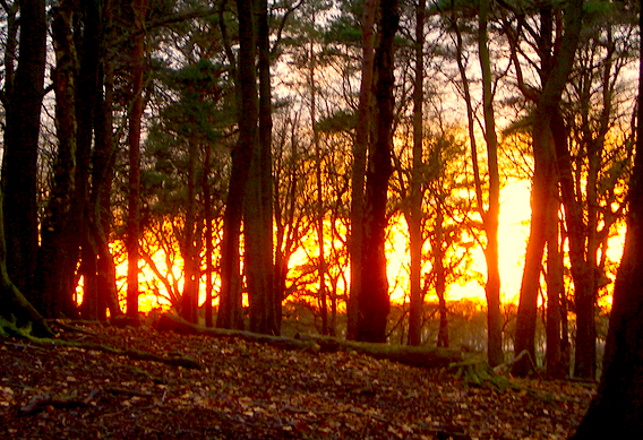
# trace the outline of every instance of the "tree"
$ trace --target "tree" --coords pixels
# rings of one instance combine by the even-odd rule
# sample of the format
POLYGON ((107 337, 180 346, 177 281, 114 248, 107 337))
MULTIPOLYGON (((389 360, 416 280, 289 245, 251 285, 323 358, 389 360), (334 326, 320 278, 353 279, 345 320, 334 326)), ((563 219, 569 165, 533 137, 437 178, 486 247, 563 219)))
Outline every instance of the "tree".
POLYGON ((353 143, 353 161, 351 171, 351 233, 350 244, 351 266, 351 284, 347 310, 348 319, 347 334, 347 339, 356 339, 360 312, 359 303, 359 298, 363 290, 362 283, 362 266, 364 239, 364 186, 366 169, 367 151, 369 150, 371 130, 371 106, 374 63, 374 27, 377 4, 376 0, 365 0, 361 24, 362 38, 362 46, 361 77, 355 139, 353 143))
MULTIPOLYGON (((557 33, 557 41, 553 44, 554 18, 553 5, 546 3, 541 5, 538 12, 540 19, 540 32, 538 40, 538 55, 541 63, 539 73, 542 86, 535 96, 522 82, 521 88, 525 94, 535 101, 532 130, 532 148, 535 164, 532 191, 532 208, 530 228, 521 287, 517 321, 515 353, 520 353, 525 349, 535 361, 535 336, 537 313, 537 303, 543 254, 546 241, 547 226, 553 217, 549 213, 558 210, 558 198, 556 164, 552 122, 553 116, 557 113, 563 91, 573 64, 582 24, 582 0, 575 0, 565 4, 563 12, 562 32, 557 33)), ((531 367, 529 357, 524 357, 514 364, 513 370, 516 375, 526 375, 531 367)), ((514 67, 517 71, 517 77, 522 80, 521 66, 517 61, 517 47, 513 32, 509 31, 514 67)))
POLYGON ((37 278, 37 286, 40 297, 40 309, 49 317, 67 316, 72 317, 78 316, 77 306, 74 301, 76 267, 79 257, 79 223, 76 219, 80 213, 72 208, 82 206, 77 202, 77 162, 78 122, 76 116, 76 107, 78 58, 72 27, 78 6, 74 0, 61 2, 54 10, 54 19, 52 25, 53 40, 56 57, 56 66, 53 77, 54 87, 56 94, 56 122, 58 146, 50 188, 51 194, 45 210, 42 222, 37 278))
POLYGON ((386 209, 387 201, 388 181, 392 171, 391 154, 393 135, 393 121, 394 99, 393 95, 394 75, 394 37, 397 31, 399 19, 398 5, 396 0, 381 0, 379 6, 380 19, 378 27, 378 43, 375 55, 376 140, 370 155, 368 164, 364 216, 364 243, 361 264, 361 289, 358 299, 359 313, 356 337, 358 341, 385 342, 387 319, 390 307, 386 266, 385 246, 387 221, 386 209))
MULTIPOLYGON (((639 43, 639 90, 637 102, 636 151, 628 196, 627 231, 623 255, 616 279, 602 374, 598 392, 573 438, 577 440, 609 436, 613 437, 633 439, 643 437, 643 279, 640 275, 643 270, 643 123, 643 43, 642 39, 639 43)), ((639 28, 643 32, 643 13, 639 12, 639 28)), ((643 2, 639 3, 643 11, 643 2)))
POLYGON ((241 84, 242 95, 257 114, 256 122, 253 115, 244 129, 250 130, 246 146, 252 150, 252 157, 244 205, 245 271, 248 285, 249 313, 249 327, 251 331, 269 334, 279 334, 280 328, 277 318, 281 314, 276 310, 281 307, 281 298, 275 298, 273 258, 272 160, 271 154, 272 112, 270 74, 270 56, 267 0, 258 0, 254 6, 254 12, 239 8, 240 32, 240 42, 253 44, 252 59, 254 60, 254 45, 256 44, 257 67, 255 72, 255 63, 248 58, 249 66, 240 65, 240 71, 249 79, 258 77, 259 83, 258 97, 256 84, 241 84), (246 19, 242 38, 241 24, 246 19), (255 23, 249 14, 256 15, 255 23), (251 128, 250 124, 259 124, 251 128))
POLYGON ((224 215, 223 236, 221 247, 221 291, 216 326, 220 328, 243 328, 242 291, 242 281, 240 271, 240 242, 244 195, 252 157, 251 144, 255 141, 257 117, 256 86, 256 72, 248 67, 254 66, 254 51, 252 12, 250 4, 244 5, 238 0, 240 47, 238 63, 232 51, 232 43, 229 39, 224 11, 225 2, 222 2, 219 12, 219 25, 221 29, 228 59, 231 65, 231 72, 235 82, 237 103, 236 107, 237 119, 239 123, 239 137, 231 152, 231 171, 224 215))
POLYGON ((422 157, 423 151, 423 112, 424 90, 423 86, 424 76, 424 56, 423 52, 425 36, 424 25, 426 4, 425 0, 419 0, 416 10, 415 51, 415 73, 413 93, 413 162, 411 182, 411 207, 407 219, 409 229, 411 262, 410 273, 410 291, 409 326, 408 345, 421 345, 421 333, 423 296, 421 290, 421 269, 423 240, 421 226, 423 193, 422 189, 423 177, 423 161, 422 157))
POLYGON ((607 248, 607 238, 619 218, 622 204, 614 190, 628 168, 623 163, 622 146, 609 139, 623 127, 623 120, 630 117, 630 107, 624 115, 618 103, 627 92, 622 72, 630 62, 631 38, 615 38, 635 31, 627 21, 629 17, 619 7, 608 3, 598 2, 599 11, 585 15, 582 42, 579 47, 573 75, 576 79, 568 88, 568 102, 554 118, 554 134, 562 200, 565 211, 565 223, 569 246, 569 257, 574 287, 574 301, 576 316, 576 343, 574 373, 577 377, 594 378, 596 359, 596 304, 600 290, 605 284, 605 256, 607 248))
POLYGON ((452 27, 456 37, 456 60, 462 83, 462 93, 466 104, 469 139, 470 144, 477 209, 482 221, 482 228, 486 237, 486 243, 482 245, 487 267, 487 281, 485 285, 485 291, 487 302, 487 327, 488 339, 487 354, 490 365, 497 365, 505 361, 502 346, 502 316, 500 310, 500 281, 498 246, 498 230, 500 207, 500 182, 498 166, 498 148, 494 104, 494 81, 491 68, 492 61, 489 46, 489 25, 491 9, 491 1, 485 0, 478 4, 478 28, 477 33, 478 59, 480 67, 482 86, 482 113, 484 124, 482 128, 487 152, 488 184, 488 199, 486 204, 483 195, 483 187, 477 148, 475 124, 476 120, 470 82, 467 75, 466 56, 464 52, 462 32, 456 16, 455 2, 452 3, 453 12, 452 27))
POLYGON ((4 152, 2 168, 2 188, 5 196, 4 205, 7 246, 7 254, 13 256, 7 262, 8 274, 20 291, 38 306, 39 302, 36 294, 32 290, 32 275, 36 272, 38 241, 37 188, 37 167, 38 147, 45 67, 47 25, 44 0, 20 0, 20 27, 18 65, 8 99, 4 152))
POLYGON ((148 5, 148 0, 133 0, 131 5, 133 14, 134 33, 131 60, 131 90, 132 104, 128 119, 129 123, 128 141, 129 147, 129 178, 128 215, 127 250, 128 254, 127 293, 127 316, 131 319, 138 319, 138 297, 139 293, 138 276, 140 225, 140 156, 141 124, 145 103, 143 95, 143 91, 145 64, 145 35, 144 31, 148 5))

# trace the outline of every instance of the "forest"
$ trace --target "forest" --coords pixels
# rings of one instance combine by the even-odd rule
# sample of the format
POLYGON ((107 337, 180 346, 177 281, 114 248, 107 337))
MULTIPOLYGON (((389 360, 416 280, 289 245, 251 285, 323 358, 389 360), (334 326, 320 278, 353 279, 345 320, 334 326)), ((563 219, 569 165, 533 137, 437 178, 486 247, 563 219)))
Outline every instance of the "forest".
MULTIPOLYGON (((562 435, 570 434, 589 410, 574 439, 598 433, 598 419, 613 414, 623 438, 637 438, 643 429, 642 349, 643 287, 637 277, 643 213, 641 99, 641 6, 638 2, 602 0, 432 0, 0 0, 0 119, 3 137, 0 200, 0 335, 25 337, 34 344, 63 333, 120 344, 114 334, 147 334, 149 322, 201 338, 240 338, 220 352, 278 357, 250 344, 287 345, 288 349, 368 355, 417 366, 433 355, 464 370, 479 368, 471 380, 539 395, 532 387, 506 384, 502 369, 511 377, 574 381, 581 385, 562 400, 580 402, 562 435)), ((93 389, 86 399, 49 397, 20 407, 28 413, 69 404, 94 405, 93 389)), ((426 438, 472 438, 460 425, 426 427, 426 438)), ((416 419, 408 425, 387 422, 391 439, 424 430, 416 419)), ((287 432, 308 439, 310 419, 284 425, 287 432)), ((0 407, 14 405, 12 387, 0 382, 0 407)), ((378 370, 367 361, 333 358, 327 362, 378 370)), ((534 424, 521 434, 492 431, 494 438, 528 438, 534 424)), ((145 377, 165 385, 168 373, 154 372, 145 377)), ((150 400, 155 392, 143 390, 128 396, 150 400)), ((352 416, 382 418, 355 408, 352 416)), ((226 439, 232 432, 206 434, 226 439)), ((61 381, 76 382, 71 372, 61 381)))

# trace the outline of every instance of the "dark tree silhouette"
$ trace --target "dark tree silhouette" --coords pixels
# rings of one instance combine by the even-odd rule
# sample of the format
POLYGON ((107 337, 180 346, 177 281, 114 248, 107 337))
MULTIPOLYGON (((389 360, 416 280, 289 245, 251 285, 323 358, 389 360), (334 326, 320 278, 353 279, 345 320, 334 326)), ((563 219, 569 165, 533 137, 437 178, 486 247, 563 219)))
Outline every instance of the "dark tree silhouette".
MULTIPOLYGON (((643 40, 640 44, 639 77, 639 88, 637 117, 635 162, 628 195, 629 210, 627 218, 627 231, 623 256, 616 279, 601 381, 598 392, 573 439, 608 438, 633 439, 643 438, 643 276, 643 189, 643 101, 643 40)), ((639 27, 643 31, 643 14, 639 15, 639 27)))
POLYGON ((358 298, 359 312, 356 340, 374 342, 385 342, 387 318, 390 308, 390 303, 386 270, 385 241, 385 231, 387 224, 386 209, 388 182, 392 171, 391 156, 393 129, 393 114, 394 100, 393 91, 394 79, 393 40, 398 27, 399 19, 397 0, 381 0, 380 5, 379 42, 375 55, 375 64, 376 80, 375 85, 377 138, 369 159, 367 174, 363 253, 361 266, 362 274, 361 280, 362 288, 358 298))

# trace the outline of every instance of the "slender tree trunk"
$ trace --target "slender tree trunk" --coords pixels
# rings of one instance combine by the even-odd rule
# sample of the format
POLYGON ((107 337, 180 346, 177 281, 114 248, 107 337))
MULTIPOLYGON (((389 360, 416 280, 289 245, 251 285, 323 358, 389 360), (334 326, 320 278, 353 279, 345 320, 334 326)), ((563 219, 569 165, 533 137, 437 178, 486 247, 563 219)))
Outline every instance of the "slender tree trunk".
POLYGON ((435 288, 438 299, 439 329, 438 328, 437 347, 449 347, 448 311, 446 303, 446 273, 444 265, 445 252, 443 247, 444 239, 444 215, 441 200, 442 198, 440 194, 437 198, 435 229, 435 242, 433 243, 434 269, 436 284, 435 288))
POLYGON ((347 310, 348 319, 347 328, 347 338, 353 340, 357 338, 357 332, 359 316, 359 297, 362 291, 362 264, 364 240, 364 188, 366 169, 367 152, 370 144, 371 123, 371 108, 374 62, 374 34, 375 14, 377 6, 377 0, 365 0, 361 27, 362 33, 362 55, 361 78, 356 133, 353 145, 353 162, 351 172, 351 193, 350 268, 350 292, 347 310))
MULTIPOLYGON (((636 147, 634 170, 631 176, 628 202, 627 231, 623 255, 616 279, 601 380, 597 394, 573 439, 618 438, 628 439, 643 438, 643 356, 643 265, 643 123, 643 44, 643 40, 639 44, 639 90, 637 112, 636 147)), ((639 29, 643 32, 643 14, 639 14, 639 29)), ((643 2, 639 3, 643 11, 643 2)))
POLYGON ((102 15, 101 49, 101 69, 99 75, 100 79, 97 88, 104 91, 99 97, 96 111, 95 130, 95 147, 93 159, 92 180, 92 211, 91 220, 93 240, 96 246, 98 258, 97 271, 97 293, 99 304, 103 304, 109 309, 111 318, 122 316, 116 285, 116 269, 109 245, 109 238, 113 220, 111 204, 111 198, 116 152, 113 133, 113 68, 109 53, 109 43, 113 37, 112 31, 113 11, 113 0, 105 0, 103 4, 102 15))
POLYGON ((6 127, 2 172, 2 188, 5 197, 4 204, 7 252, 12 258, 6 261, 8 274, 15 285, 38 309, 41 305, 38 293, 32 291, 32 279, 36 271, 38 248, 37 181, 37 163, 40 128, 40 118, 43 95, 47 26, 44 0, 20 0, 20 36, 18 62, 13 88, 9 97, 10 104, 7 108, 6 127))
POLYGON ((196 245, 196 196, 198 147, 191 141, 188 147, 188 170, 186 218, 184 226, 182 250, 184 262, 184 287, 182 297, 182 301, 181 316, 189 322, 197 323, 198 319, 197 315, 198 303, 198 292, 200 272, 199 255, 198 249, 196 245))
MULTIPOLYGON (((309 48, 310 69, 309 70, 309 82, 311 97, 310 112, 313 137, 313 142, 315 153, 315 172, 316 194, 315 227, 317 237, 319 257, 317 263, 317 268, 319 283, 319 290, 318 297, 322 326, 322 335, 329 335, 328 320, 327 289, 326 288, 326 271, 324 222, 325 216, 324 200, 322 178, 322 158, 321 143, 316 121, 317 117, 316 94, 317 86, 315 78, 316 64, 316 55, 314 52, 314 42, 311 40, 309 48)), ((313 27, 315 23, 313 14, 312 21, 313 27)))
POLYGON ((487 282, 485 288, 488 309, 487 318, 487 326, 488 342, 487 347, 489 364, 493 366, 498 365, 504 362, 504 357, 502 345, 502 317, 500 309, 500 290, 501 284, 499 266, 498 243, 498 236, 500 205, 500 181, 498 167, 498 143, 496 131, 492 86, 491 63, 488 45, 488 15, 490 11, 490 0, 482 0, 480 4, 478 41, 479 45, 479 59, 482 73, 483 89, 483 111, 484 115, 485 139, 487 147, 487 158, 489 178, 489 204, 486 214, 480 203, 483 223, 487 238, 487 244, 484 250, 485 259, 487 264, 487 282))
POLYGON ((410 241, 410 292, 408 345, 421 345, 421 335, 423 300, 420 283, 423 240, 421 228, 422 207, 423 161, 422 157, 423 151, 423 111, 424 91, 423 87, 424 75, 423 49, 424 45, 424 23, 426 4, 426 0, 419 0, 416 12, 415 53, 415 72, 413 98, 413 162, 411 188, 411 210, 408 222, 410 241))
POLYGON ((132 52, 131 79, 132 94, 133 100, 129 118, 129 131, 128 135, 129 153, 129 180, 127 242, 128 263, 127 282, 127 316, 131 319, 138 319, 138 298, 139 292, 138 280, 139 270, 138 265, 140 252, 139 248, 140 228, 140 150, 141 122, 144 110, 143 89, 143 78, 145 67, 145 36, 144 31, 147 12, 148 0, 132 0, 132 6, 134 17, 135 33, 132 52))
POLYGON ((209 328, 213 326, 213 282, 212 277, 214 273, 213 261, 214 247, 213 238, 214 240, 213 228, 212 197, 210 189, 209 177, 211 165, 211 149, 210 145, 206 145, 205 147, 202 187, 204 199, 205 238, 206 281, 205 302, 204 308, 205 318, 205 326, 209 328))
POLYGON ((555 134, 556 149, 562 198, 565 209, 565 218, 568 234, 572 278, 574 282, 574 294, 576 310, 576 343, 574 375, 578 377, 595 379, 596 355, 596 338, 594 316, 594 306, 596 301, 595 256, 593 264, 588 260, 589 252, 587 232, 588 228, 580 201, 576 196, 571 167, 571 161, 567 144, 566 128, 561 114, 557 111, 552 120, 552 130, 555 134))
POLYGON ((386 269, 385 243, 386 239, 385 232, 387 225, 386 207, 388 186, 388 181, 392 171, 391 154, 393 134, 394 100, 393 92, 394 80, 394 55, 393 40, 398 28, 399 16, 397 0, 381 0, 380 5, 379 43, 375 55, 375 64, 376 78, 375 93, 377 105, 377 138, 370 156, 367 174, 365 214, 364 219, 364 241, 361 278, 362 290, 359 295, 359 313, 357 339, 361 341, 374 342, 385 342, 387 318, 390 308, 390 302, 386 269))
POLYGON ((547 299, 546 322, 546 356, 547 376, 561 380, 567 376, 563 355, 561 333, 561 296, 564 295, 563 268, 563 258, 559 241, 559 229, 558 212, 553 211, 549 213, 554 217, 550 221, 547 233, 547 299))

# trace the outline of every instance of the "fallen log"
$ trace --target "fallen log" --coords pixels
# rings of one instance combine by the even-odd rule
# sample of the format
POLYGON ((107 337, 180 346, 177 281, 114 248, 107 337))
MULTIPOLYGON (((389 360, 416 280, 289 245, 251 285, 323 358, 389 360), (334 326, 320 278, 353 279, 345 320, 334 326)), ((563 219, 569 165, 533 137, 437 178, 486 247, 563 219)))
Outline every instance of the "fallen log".
POLYGON ((461 362, 463 358, 462 352, 458 350, 421 346, 417 347, 413 346, 393 345, 382 343, 367 343, 341 340, 336 338, 305 335, 298 335, 294 338, 259 334, 246 331, 211 328, 206 328, 186 321, 174 314, 166 313, 161 316, 154 327, 159 331, 172 331, 176 333, 187 335, 202 335, 223 338, 239 338, 251 342, 266 344, 279 348, 291 350, 308 350, 318 352, 353 352, 363 354, 378 359, 383 359, 412 366, 430 369, 448 367, 451 363, 461 362))

